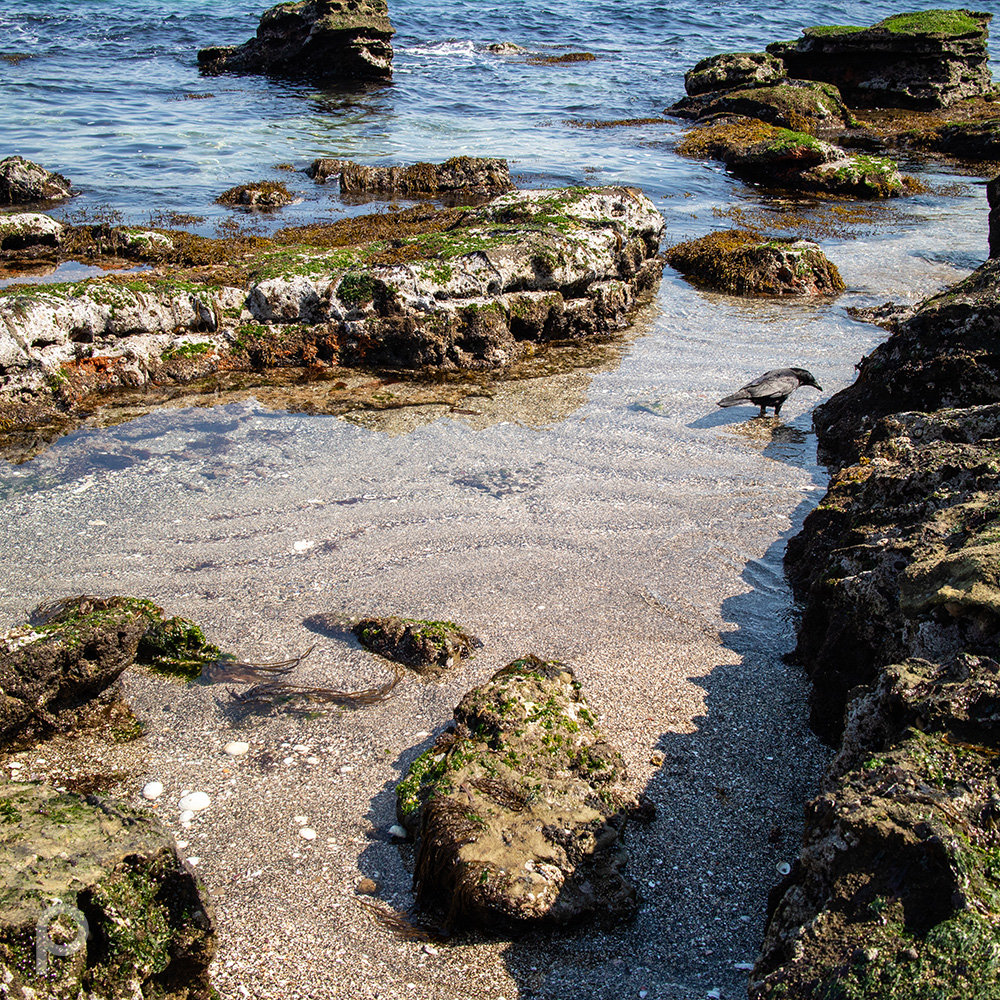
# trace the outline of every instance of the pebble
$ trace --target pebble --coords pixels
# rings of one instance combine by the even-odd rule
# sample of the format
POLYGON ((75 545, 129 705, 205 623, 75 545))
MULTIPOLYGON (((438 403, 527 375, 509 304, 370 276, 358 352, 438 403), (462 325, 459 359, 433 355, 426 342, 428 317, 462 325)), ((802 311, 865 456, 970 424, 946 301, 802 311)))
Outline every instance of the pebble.
POLYGON ((249 749, 249 744, 241 741, 234 741, 226 744, 223 751, 228 755, 233 757, 245 755, 249 749))
POLYGON ((164 788, 163 784, 158 781, 150 781, 143 786, 142 793, 143 797, 150 801, 157 799, 163 794, 164 788))
POLYGON ((186 810, 181 812, 179 820, 182 826, 189 826, 191 821, 194 817, 195 813, 191 810, 186 810))
POLYGON ((388 832, 392 837, 399 838, 407 838, 407 832, 405 828, 398 824, 395 824, 390 827, 388 832))
POLYGON ((183 795, 178 804, 181 810, 194 812, 203 810, 210 805, 210 798, 206 793, 198 791, 194 791, 183 795))
POLYGON ((356 887, 356 891, 361 894, 370 895, 374 895, 377 890, 377 884, 374 880, 364 877, 359 880, 356 887))
POLYGON ((788 875, 791 871, 791 866, 788 862, 779 862, 776 866, 776 870, 780 876, 784 876, 788 875))
POLYGON ((308 817, 304 815, 297 815, 293 817, 293 821, 300 826, 304 825, 308 823, 308 817))
POLYGON ((316 545, 315 541, 309 540, 296 541, 293 545, 294 552, 304 552, 311 549, 316 545))
POLYGON ((299 831, 299 836, 308 841, 315 840, 317 836, 316 831, 308 827, 302 827, 299 831))

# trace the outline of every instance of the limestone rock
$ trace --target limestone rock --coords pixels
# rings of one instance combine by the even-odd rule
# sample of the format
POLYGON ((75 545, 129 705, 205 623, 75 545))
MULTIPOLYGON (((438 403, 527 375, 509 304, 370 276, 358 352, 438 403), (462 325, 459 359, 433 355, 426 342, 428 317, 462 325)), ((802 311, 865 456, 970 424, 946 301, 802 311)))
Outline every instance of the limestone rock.
POLYGON ((863 155, 853 156, 843 149, 805 133, 769 125, 759 121, 741 118, 734 121, 722 121, 692 130, 679 147, 681 154, 721 160, 738 177, 767 188, 805 191, 813 194, 847 196, 859 198, 883 198, 901 195, 905 189, 904 180, 894 162, 886 157, 863 155))
POLYGON ((181 1000, 208 1000, 212 993, 207 970, 216 950, 213 908, 192 871, 178 857, 171 837, 152 814, 116 804, 59 792, 42 785, 0 781, 0 869, 5 873, 0 888, 0 990, 6 996, 48 998, 98 996, 112 1000, 132 1000, 136 997, 168 996, 181 1000), (41 921, 53 946, 50 953, 43 949, 44 976, 37 974, 36 927, 41 921))
POLYGON ((923 302, 911 318, 894 325, 894 335, 862 360, 857 381, 816 409, 814 420, 822 451, 830 460, 854 462, 877 421, 887 414, 914 410, 931 411, 941 408, 963 408, 1000 402, 1000 349, 995 334, 1000 313, 1000 296, 997 292, 1000 261, 991 258, 965 279, 923 302))
POLYGON ((963 10, 934 10, 890 16, 872 27, 828 26, 807 28, 799 41, 770 44, 766 50, 784 63, 789 76, 836 84, 851 107, 945 107, 967 97, 979 96, 992 90, 987 50, 988 27, 992 14, 963 10))
POLYGON ((462 659, 470 657, 481 642, 452 622, 405 619, 394 616, 365 618, 352 627, 353 633, 366 648, 375 653, 410 667, 420 674, 434 676, 442 674, 462 659))
POLYGON ((59 174, 50 171, 20 156, 11 156, 0 161, 0 205, 15 205, 64 200, 72 195, 70 181, 59 174))
POLYGON ((716 55, 702 60, 686 73, 684 79, 686 93, 691 97, 712 92, 741 89, 774 84, 786 78, 785 67, 781 60, 768 53, 742 52, 716 55))
POLYGON ((397 789, 397 816, 409 832, 420 839, 415 878, 419 906, 443 912, 449 926, 478 926, 494 932, 524 925, 564 925, 584 919, 611 921, 630 918, 636 913, 636 893, 620 872, 627 858, 621 841, 628 811, 637 805, 624 786, 625 771, 620 754, 604 741, 570 668, 528 656, 510 663, 484 684, 470 691, 455 709, 455 727, 415 761, 397 789))
POLYGON ((65 226, 47 215, 36 213, 19 213, 15 214, 0 215, 0 251, 21 251, 30 247, 54 247, 59 245, 65 226))
POLYGON ((798 296, 835 295, 844 290, 844 284, 836 267, 813 242, 794 238, 765 239, 760 234, 736 230, 715 233, 669 248, 664 255, 667 262, 697 283, 713 289, 740 295, 757 295, 798 296))
POLYGON ((514 189, 506 160, 495 158, 479 158, 463 156, 453 158, 441 164, 419 163, 408 166, 370 167, 343 160, 323 158, 315 160, 305 172, 319 182, 325 182, 333 176, 339 177, 341 195, 365 194, 410 197, 447 197, 451 196, 492 197, 514 189))
POLYGON ((307 79, 378 80, 391 78, 393 28, 390 22, 386 0, 309 0, 305 2, 279 4, 263 13, 255 38, 239 46, 204 48, 197 53, 201 72, 214 75, 225 72, 254 73, 307 79))

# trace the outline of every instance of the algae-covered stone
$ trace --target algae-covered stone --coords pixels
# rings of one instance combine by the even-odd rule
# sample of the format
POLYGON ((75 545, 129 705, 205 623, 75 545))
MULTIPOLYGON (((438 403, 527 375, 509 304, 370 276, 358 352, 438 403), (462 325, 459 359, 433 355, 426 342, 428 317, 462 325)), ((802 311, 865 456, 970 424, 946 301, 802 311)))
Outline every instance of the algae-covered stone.
POLYGON ((0 251, 17 251, 32 247, 55 247, 60 243, 65 226, 49 216, 38 213, 18 213, 14 214, 0 215, 0 251))
POLYGON ((229 206, 255 208, 269 210, 280 208, 292 203, 295 198, 283 182, 260 181, 238 185, 228 189, 218 196, 217 203, 229 206))
POLYGON ((0 992, 3 996, 63 1000, 84 995, 112 1000, 132 1000, 136 997, 170 997, 176 1000, 205 1000, 212 995, 207 970, 216 950, 213 912, 207 896, 191 870, 179 859, 171 837, 153 815, 121 805, 65 793, 40 785, 0 781, 0 992))
POLYGON ((254 38, 240 46, 210 47, 198 51, 199 66, 204 73, 264 73, 269 75, 308 79, 379 80, 391 77, 393 52, 391 42, 394 31, 390 21, 386 0, 310 0, 282 3, 264 12, 254 38))
POLYGON ((13 205, 64 200, 72 195, 70 181, 64 177, 20 156, 11 156, 0 161, 0 205, 13 205))
POLYGON ((415 761, 397 789, 397 814, 404 827, 420 839, 415 877, 419 905, 443 912, 449 926, 479 926, 494 931, 527 924, 568 924, 585 918, 608 921, 632 917, 636 911, 636 893, 621 873, 627 857, 621 841, 627 812, 637 804, 625 787, 625 769, 620 754, 603 739, 570 668, 531 656, 512 662, 484 684, 469 692, 455 709, 455 727, 415 761))
POLYGON ((940 107, 993 90, 988 62, 987 43, 990 14, 962 9, 958 10, 933 10, 893 15, 870 27, 830 25, 806 28, 798 41, 768 45, 766 50, 783 61, 789 76, 835 83, 852 107, 940 107))
POLYGON ((1000 814, 995 765, 996 746, 956 745, 947 735, 912 732, 907 739, 840 778, 832 790, 808 804, 803 849, 792 873, 776 891, 761 955, 751 975, 750 1000, 841 997, 845 1000, 967 1000, 994 1000, 1000 971, 1000 850, 995 823, 1000 814))
POLYGON ((806 133, 770 125, 754 119, 739 119, 735 121, 723 121, 692 130, 678 148, 683 155, 720 159, 736 176, 767 188, 805 191, 813 194, 847 196, 862 198, 887 198, 903 194, 907 188, 896 164, 887 157, 863 155, 854 156, 837 146, 806 133))
POLYGON ((462 659, 470 657, 481 642, 452 622, 405 619, 394 616, 366 618, 354 625, 352 630, 362 644, 373 652, 410 667, 420 674, 439 675, 453 666, 462 659))
POLYGON ((753 52, 719 54, 702 60, 686 73, 684 79, 686 93, 692 97, 706 93, 769 85, 786 78, 785 66, 780 59, 768 53, 753 52))
POLYGON ((736 230, 715 233, 669 248, 664 255, 668 263, 699 284, 718 290, 740 295, 774 295, 778 296, 835 295, 844 290, 844 284, 836 267, 813 242, 794 238, 764 238, 760 234, 736 230))

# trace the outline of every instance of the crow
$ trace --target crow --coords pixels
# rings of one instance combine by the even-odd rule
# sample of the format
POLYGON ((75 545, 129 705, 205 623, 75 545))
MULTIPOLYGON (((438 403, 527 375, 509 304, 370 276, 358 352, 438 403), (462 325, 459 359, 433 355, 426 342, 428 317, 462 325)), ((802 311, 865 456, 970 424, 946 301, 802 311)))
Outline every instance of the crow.
POLYGON ((718 406, 725 407, 737 405, 745 402, 760 406, 760 417, 765 417, 767 407, 773 407, 776 418, 783 404, 789 395, 800 386, 811 386, 823 390, 811 373, 801 368, 784 368, 769 371, 732 394, 718 401, 718 406))

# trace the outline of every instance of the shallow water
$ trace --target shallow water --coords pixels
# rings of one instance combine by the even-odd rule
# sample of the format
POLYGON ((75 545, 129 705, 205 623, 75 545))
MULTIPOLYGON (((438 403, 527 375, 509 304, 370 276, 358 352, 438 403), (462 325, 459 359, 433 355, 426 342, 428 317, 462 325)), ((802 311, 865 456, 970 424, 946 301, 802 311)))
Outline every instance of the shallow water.
MULTIPOLYGON (((695 290, 668 269, 658 295, 613 359, 596 369, 495 386, 454 410, 443 404, 334 418, 290 413, 248 398, 160 410, 109 428, 79 430, 23 465, 0 464, 0 615, 12 624, 37 602, 76 592, 141 594, 203 623, 212 640, 248 659, 283 658, 318 641, 304 623, 311 615, 388 613, 459 621, 487 640, 477 659, 441 687, 407 681, 384 706, 310 720, 238 716, 215 689, 135 678, 130 692, 151 733, 141 771, 119 791, 135 797, 145 777, 232 796, 181 836, 196 838, 202 875, 218 897, 224 939, 215 978, 222 996, 282 996, 287 963, 306 950, 315 960, 292 977, 302 996, 397 996, 461 997, 461 984, 485 997, 674 996, 739 996, 762 934, 765 899, 779 863, 794 857, 800 810, 826 755, 804 729, 804 678, 779 658, 794 645, 794 613, 780 565, 785 541, 826 489, 809 418, 814 405, 854 380, 854 365, 883 335, 847 317, 847 306, 916 300, 962 277, 986 256, 984 184, 911 163, 930 193, 874 209, 864 222, 821 238, 849 290, 830 304, 744 300, 695 290), (340 909, 360 872, 384 883, 381 899, 406 907, 409 874, 382 832, 392 821, 392 785, 469 686, 525 652, 568 660, 662 817, 630 840, 645 903, 635 927, 501 947, 479 943, 432 960, 340 909), (213 749, 233 729, 279 760, 291 742, 322 744, 358 770, 350 782, 334 767, 220 776, 213 749), (715 400, 766 369, 792 363, 810 369, 825 389, 797 391, 778 420, 753 420, 751 408, 717 410, 715 400), (314 848, 288 839, 285 825, 306 810, 322 833, 314 848)), ((198 213, 206 232, 227 215, 212 199, 237 180, 284 178, 303 200, 280 214, 281 224, 351 211, 300 175, 272 169, 326 155, 395 163, 470 153, 508 156, 522 183, 631 182, 647 190, 667 219, 666 245, 730 225, 731 208, 759 209, 780 225, 779 208, 714 166, 676 157, 677 123, 591 130, 570 122, 655 116, 681 95, 683 71, 713 51, 756 48, 818 22, 869 23, 898 9, 890 4, 589 4, 393 4, 397 51, 394 84, 358 95, 253 78, 198 78, 194 49, 249 38, 258 12, 238 3, 8 3, 0 11, 5 51, 33 54, 14 66, 1 61, 6 147, 68 174, 83 191, 61 214, 119 212, 138 222, 157 212, 198 213), (503 39, 542 51, 590 50, 598 60, 537 68, 483 50, 503 39)), ((308 681, 362 687, 381 678, 379 663, 351 645, 322 638, 300 672, 308 681)))

